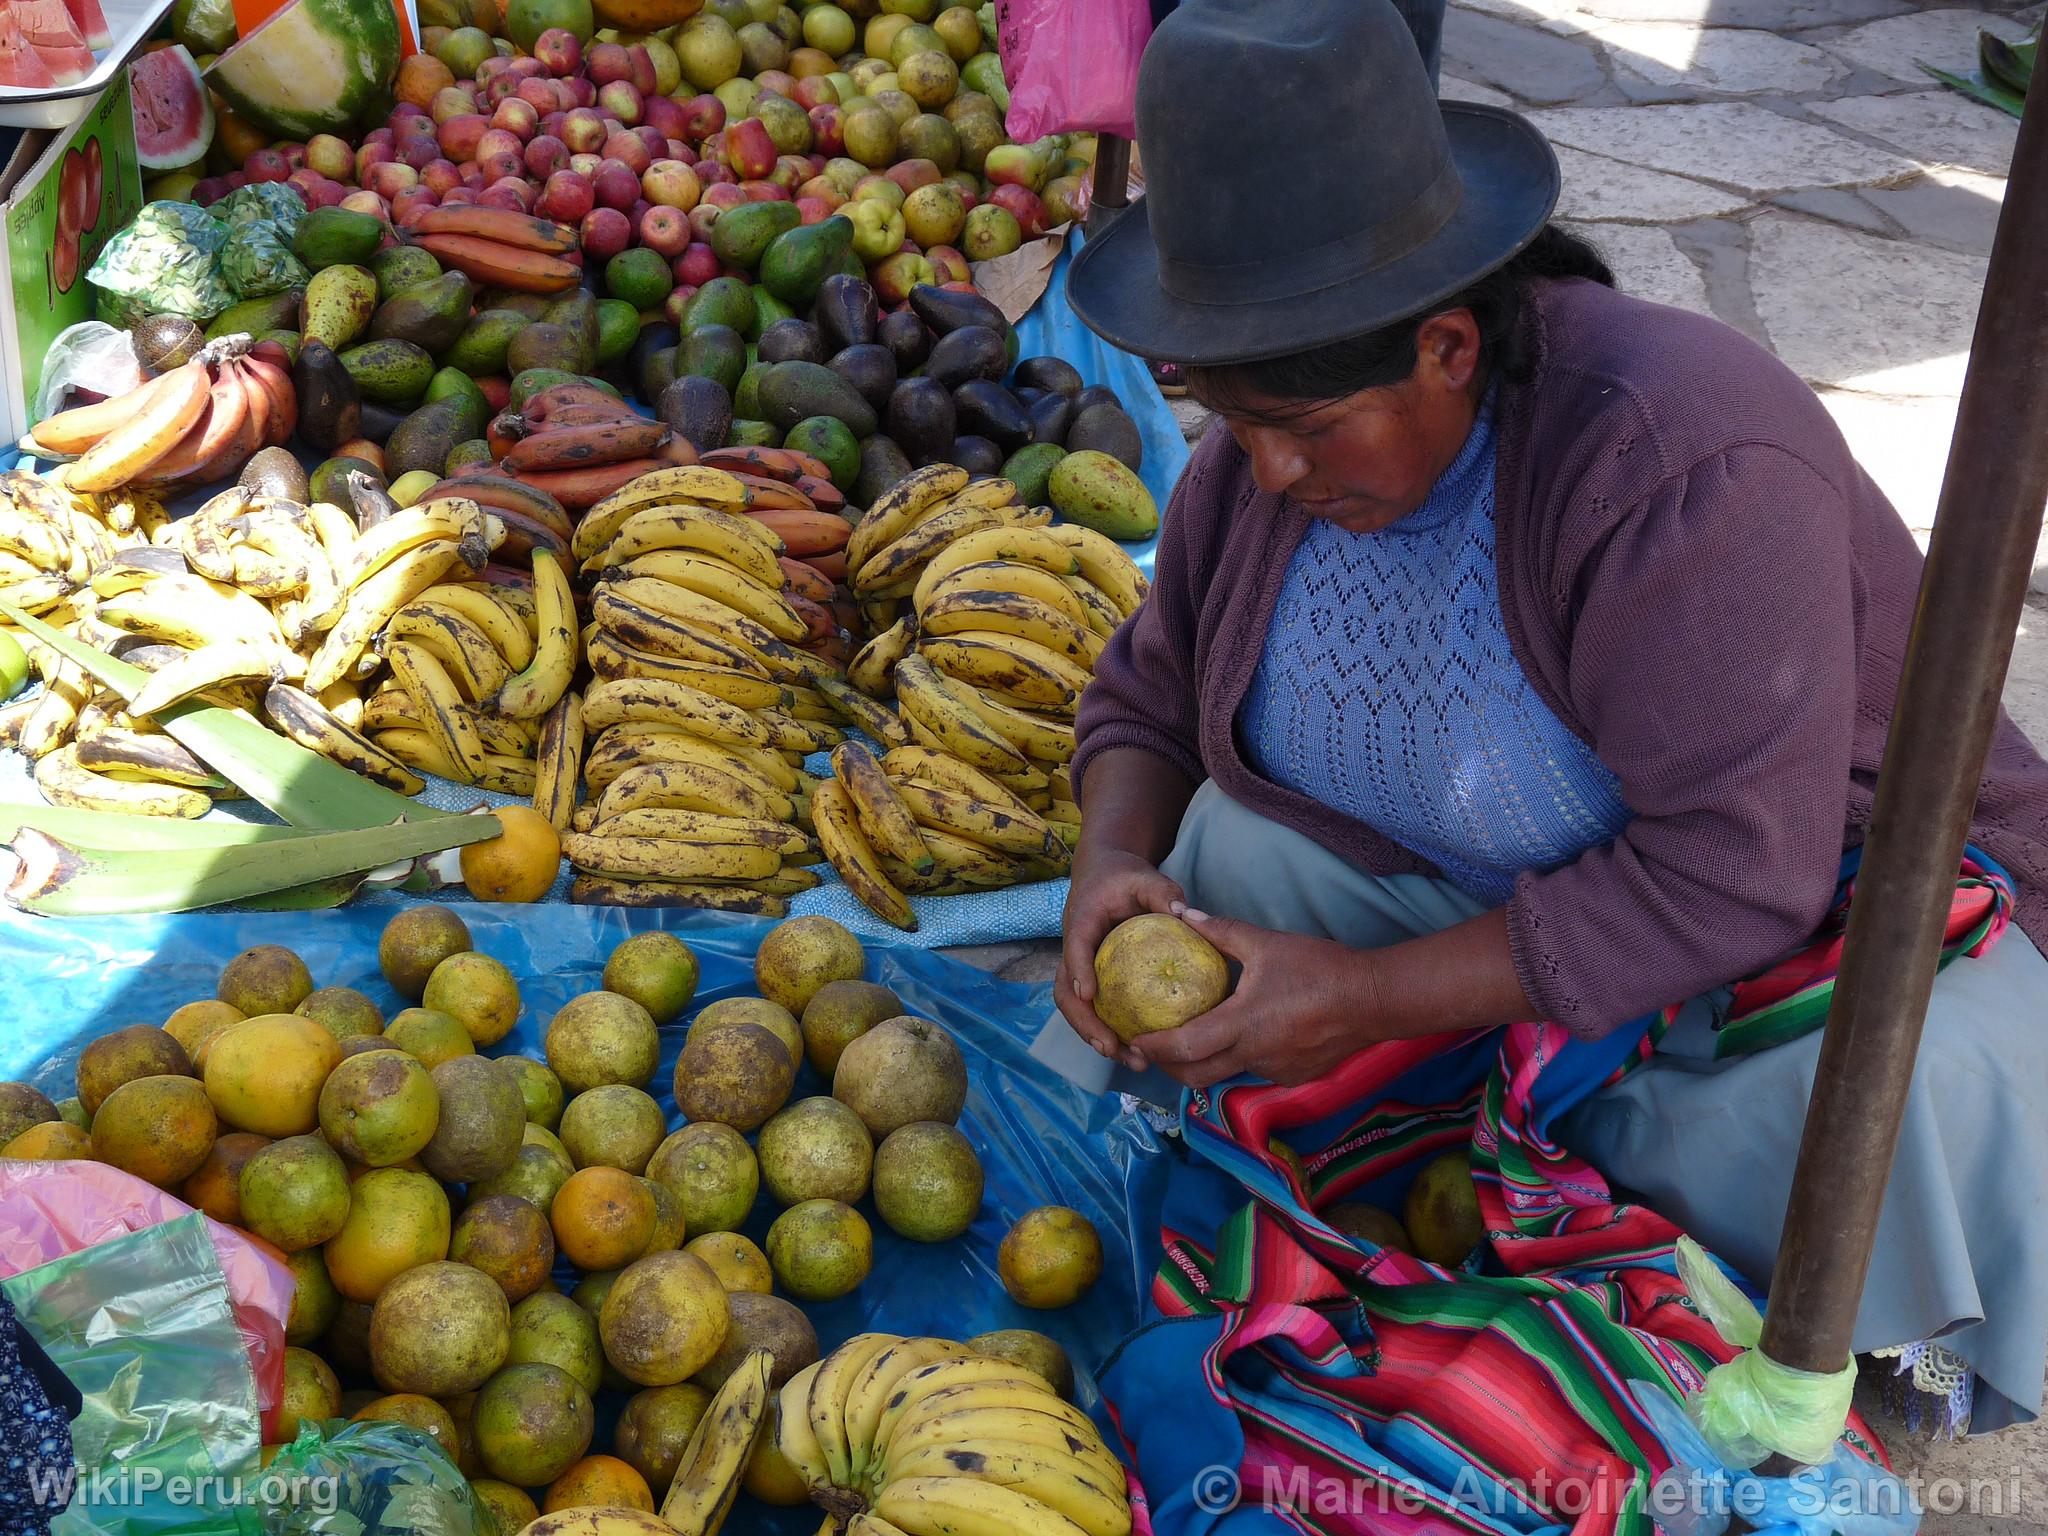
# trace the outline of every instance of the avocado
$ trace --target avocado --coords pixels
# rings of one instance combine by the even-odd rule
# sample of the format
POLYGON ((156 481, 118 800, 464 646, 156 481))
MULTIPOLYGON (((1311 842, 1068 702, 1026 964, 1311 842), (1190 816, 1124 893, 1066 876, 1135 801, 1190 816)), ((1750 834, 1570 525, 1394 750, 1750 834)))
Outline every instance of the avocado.
POLYGON ((448 460, 456 445, 477 435, 483 428, 485 413, 481 393, 443 398, 423 405, 406 417, 393 431, 385 446, 385 471, 393 479, 413 470, 424 470, 439 476, 445 473, 448 460))
POLYGON ((640 399, 659 400, 663 392, 678 376, 679 347, 672 345, 656 351, 647 358, 637 375, 637 382, 640 399))
POLYGON ((826 362, 826 356, 819 330, 810 322, 795 317, 778 321, 764 330, 759 338, 758 351, 760 360, 765 363, 788 361, 826 362))
POLYGON ((425 404, 451 398, 461 398, 473 401, 486 417, 490 414, 488 402, 482 390, 470 376, 452 367, 444 367, 437 370, 429 381, 424 397, 425 404))
POLYGON ((658 400, 661 390, 647 388, 647 368, 652 358, 661 351, 674 349, 680 341, 680 332, 676 326, 664 320, 641 323, 624 360, 626 376, 637 385, 642 400, 658 400))
POLYGON ((828 365, 845 379, 879 412, 885 410, 898 381, 898 371, 894 355, 878 342, 848 346, 831 358, 828 365))
POLYGON ((921 319, 907 309, 890 314, 880 320, 875 339, 888 347, 896 359, 899 372, 906 374, 921 366, 929 355, 933 340, 932 334, 921 319))
POLYGON ((477 296, 477 310, 502 309, 520 313, 530 320, 545 319, 552 302, 547 295, 501 290, 485 290, 477 296))
POLYGON ((924 373, 952 389, 971 378, 998 382, 1008 371, 1001 335, 986 327, 968 326, 941 335, 934 344, 924 366, 924 373))
POLYGON ((1097 404, 1076 413, 1065 434, 1064 443, 1070 452, 1097 451, 1108 454, 1134 471, 1142 468, 1142 441, 1135 422, 1118 404, 1097 404))
POLYGON ((977 477, 996 475, 1003 460, 1002 450, 992 441, 984 437, 973 435, 965 435, 955 439, 949 452, 943 457, 977 477))
POLYGON ((380 445, 385 443, 409 413, 410 401, 404 406, 396 406, 364 398, 361 408, 360 434, 362 438, 380 445))
POLYGON ((914 468, 947 461, 956 432, 956 405, 952 393, 934 378, 915 377, 902 380, 893 391, 886 412, 887 434, 898 443, 914 468))
POLYGON ((514 334, 507 346, 506 366, 515 375, 536 369, 557 370, 572 377, 581 375, 581 346, 578 338, 568 328, 550 321, 534 321, 514 334))
POLYGON ((869 506, 891 487, 911 473, 913 466, 901 447, 890 436, 876 435, 863 440, 860 445, 860 468, 850 497, 857 506, 869 506))
POLYGON ((685 335, 703 325, 719 324, 744 334, 754 323, 756 318, 755 299, 750 285, 734 277, 718 277, 703 285, 687 305, 681 327, 685 335))
POLYGON ((736 331, 722 325, 708 325, 692 331, 679 345, 677 356, 677 376, 703 377, 717 382, 729 395, 736 390, 748 366, 745 342, 736 331))
POLYGON ((751 325, 743 329, 749 341, 757 340, 767 330, 780 321, 793 317, 795 312, 792 307, 776 297, 765 288, 757 285, 752 290, 755 314, 751 325))
POLYGON ((435 371, 431 356, 423 348, 404 340, 388 339, 357 345, 340 354, 340 362, 348 371, 365 400, 382 404, 408 406, 421 399, 435 371))
POLYGON ((731 396, 716 380, 698 375, 685 375, 676 378, 659 395, 656 415, 678 436, 687 441, 701 454, 726 444, 734 420, 731 396))
POLYGON ((827 348, 836 352, 848 347, 875 341, 879 322, 879 310, 873 287, 862 277, 834 273, 821 284, 813 309, 813 319, 827 348))
POLYGON ((733 394, 734 411, 737 417, 748 419, 760 419, 762 415, 759 400, 759 383, 772 364, 759 361, 749 364, 733 394))
POLYGON ((331 349, 315 338, 304 341, 293 375, 298 408, 297 433, 314 447, 328 453, 360 435, 360 393, 353 378, 331 349))
POLYGON ((820 415, 807 418, 796 424, 785 437, 783 447, 807 453, 826 464, 833 484, 842 492, 850 492, 858 478, 861 463, 859 441, 845 423, 831 416, 820 415))
POLYGON ((1009 328, 1007 320, 993 303, 979 293, 955 291, 930 284, 917 284, 911 290, 908 298, 909 306, 930 329, 942 337, 969 326, 988 329, 1000 335, 1009 328))
POLYGON ((602 367, 619 362, 628 356, 642 329, 638 312, 630 305, 621 300, 607 298, 597 302, 598 349, 597 364, 602 367))
POLYGON ((274 343, 284 351, 288 360, 295 365, 302 346, 302 337, 296 329, 277 329, 261 333, 257 339, 259 343, 274 343))
POLYGON ((580 376, 570 371, 547 367, 535 367, 515 371, 510 384, 510 404, 516 408, 522 406, 531 396, 556 385, 577 382, 580 376))
POLYGON ((735 419, 728 433, 727 442, 728 446, 753 446, 770 447, 778 445, 781 436, 772 425, 764 421, 744 419, 735 419))
POLYGON ((461 338, 469 325, 473 290, 469 277, 455 270, 401 290, 380 304, 369 326, 370 340, 397 339, 411 342, 436 356, 448 350, 461 338))
POLYGON ((130 346, 139 364, 149 375, 165 372, 189 362, 206 340, 205 335, 193 321, 183 316, 166 313, 146 316, 130 330, 130 346))
POLYGON ((1055 356, 1036 356, 1017 363, 1011 382, 1013 386, 1029 386, 1064 396, 1077 395, 1085 385, 1079 371, 1070 363, 1055 356))
POLYGON ((247 461, 237 482, 240 487, 262 496, 304 504, 309 500, 308 474, 288 448, 271 445, 260 450, 247 461))
POLYGON ((1073 408, 1077 416, 1081 413, 1099 404, 1115 405, 1121 408, 1121 403, 1113 390, 1101 385, 1093 385, 1084 388, 1072 396, 1073 408))
POLYGON ((308 482, 308 493, 311 500, 330 503, 350 511, 360 519, 365 510, 356 500, 347 477, 352 471, 364 474, 380 488, 384 483, 377 469, 365 460, 352 456, 328 458, 311 472, 308 482))
POLYGON ((299 315, 302 337, 316 339, 338 350, 360 337, 370 324, 377 306, 375 279, 366 267, 344 264, 329 267, 315 274, 305 292, 299 315))
POLYGON ((587 290, 578 288, 564 295, 552 304, 544 318, 545 322, 562 327, 573 339, 579 361, 575 365, 579 373, 589 374, 598 367, 600 344, 600 322, 597 298, 587 290))
POLYGON ((1048 487, 1051 503, 1065 519, 1121 541, 1149 540, 1159 529, 1159 515, 1153 498, 1134 470, 1104 452, 1086 450, 1067 454, 1050 472, 1048 487))
POLYGON ((1001 466, 1000 475, 1016 485, 1019 498, 1026 506, 1048 505, 1048 483, 1055 468, 1066 456, 1066 450, 1056 444, 1035 442, 1016 450, 1001 466))
POLYGON ((1031 439, 1034 443, 1063 444, 1074 415, 1069 397, 1061 393, 1043 392, 1026 404, 1026 414, 1029 420, 1031 439))
POLYGON ((486 439, 479 437, 464 440, 449 452, 446 463, 446 474, 453 475, 471 466, 489 466, 493 461, 489 443, 486 439))
POLYGON ((875 411, 843 377, 823 365, 804 362, 786 362, 771 365, 759 382, 759 395, 764 418, 784 433, 809 416, 828 415, 843 421, 857 438, 872 435, 877 425, 875 411))
POLYGON ((331 206, 311 210, 300 224, 293 242, 293 254, 313 273, 339 265, 357 265, 368 262, 377 252, 386 229, 384 222, 375 216, 331 206))
POLYGON ((229 307, 208 324, 205 333, 206 341, 238 333, 259 335, 268 330, 298 326, 305 290, 293 289, 278 294, 244 300, 229 307))
POLYGON ((507 368, 507 351, 513 337, 533 322, 518 311, 491 309, 479 312, 467 322, 461 334, 442 356, 442 361, 476 378, 505 374, 507 368))
POLYGON ((967 434, 988 437, 1008 453, 1025 445, 1031 438, 1029 418, 1011 393, 1001 385, 981 378, 970 378, 953 390, 958 427, 967 434))
POLYGON ((774 237, 760 260, 759 283, 780 299, 796 307, 808 307, 816 299, 826 278, 833 276, 840 258, 850 247, 854 230, 850 219, 836 215, 808 225, 801 224, 774 237))
POLYGON ((400 244, 376 252, 367 263, 377 281, 379 301, 386 301, 399 292, 432 280, 442 274, 440 264, 430 253, 419 247, 400 244))
MULTIPOLYGON (((752 271, 760 266, 771 243, 779 236, 797 227, 802 215, 793 202, 779 200, 743 204, 724 210, 711 228, 711 246, 722 263, 752 271)), ((819 271, 819 281, 826 271, 819 271)))

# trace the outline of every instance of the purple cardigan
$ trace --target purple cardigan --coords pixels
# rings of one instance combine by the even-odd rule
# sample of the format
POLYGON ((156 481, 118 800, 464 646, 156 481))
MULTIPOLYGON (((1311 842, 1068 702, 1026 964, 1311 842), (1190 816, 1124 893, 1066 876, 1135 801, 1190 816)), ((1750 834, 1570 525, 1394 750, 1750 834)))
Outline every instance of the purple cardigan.
MULTIPOLYGON (((1857 463, 1812 391, 1762 349, 1721 323, 1575 280, 1540 284, 1525 311, 1534 375, 1500 392, 1496 501, 1498 582, 1507 633, 1532 686, 1618 777, 1635 818, 1617 839, 1550 873, 1524 872, 1507 907, 1513 959, 1524 987, 1545 1016, 1589 1036, 1751 973, 1804 943, 1830 907, 1841 852, 1862 840, 1918 588, 1922 558, 1902 520, 1857 463)), ((1246 459, 1220 425, 1201 444, 1169 503, 1151 598, 1108 645, 1080 710, 1076 784, 1095 755, 1114 747, 1145 748, 1372 873, 1435 872, 1432 865, 1358 821, 1256 775, 1236 742, 1236 725, 1289 561, 1309 521, 1290 501, 1257 490, 1246 459)), ((2018 923, 2048 949, 2048 769, 2009 718, 2000 719, 1971 835, 2019 881, 2018 923)))

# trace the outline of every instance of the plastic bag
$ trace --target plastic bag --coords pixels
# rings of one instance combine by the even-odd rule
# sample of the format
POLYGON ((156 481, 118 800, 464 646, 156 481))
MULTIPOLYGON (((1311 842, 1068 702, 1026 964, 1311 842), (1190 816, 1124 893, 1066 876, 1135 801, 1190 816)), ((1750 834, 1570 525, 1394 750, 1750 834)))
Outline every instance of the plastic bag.
POLYGON ((293 240, 308 211, 303 199, 287 183, 250 183, 235 190, 205 210, 209 216, 226 224, 230 230, 257 223, 273 225, 288 245, 293 240))
MULTIPOLYGON (((179 314, 203 324, 233 304, 235 296, 220 273, 218 256, 229 235, 227 227, 194 204, 158 200, 143 207, 131 225, 114 236, 96 260, 87 277, 104 295, 112 294, 146 305, 146 312, 179 314)), ((103 296, 100 308, 102 318, 109 318, 103 296)))
POLYGON ((78 388, 109 399, 135 389, 144 379, 127 332, 100 321, 88 321, 66 328, 52 342, 45 355, 38 399, 31 418, 40 422, 64 408, 68 391, 78 388))
POLYGON ((52 1536, 226 1536, 253 1530, 253 1505, 243 1504, 242 1480, 256 1475, 261 1437, 255 1384, 237 1327, 230 1290, 203 1215, 195 1214, 115 1238, 0 1281, 21 1322, 84 1397, 84 1407, 72 1424, 73 1455, 80 1480, 72 1485, 69 1507, 52 1522, 52 1536))
POLYGON ((404 1532, 408 1536, 496 1536, 496 1522, 477 1500, 467 1480, 427 1433, 398 1423, 329 1421, 325 1426, 307 1423, 293 1442, 277 1452, 260 1486, 261 1530, 265 1536, 360 1536, 366 1532, 404 1532))
POLYGON ((1150 0, 997 0, 1000 53, 1011 97, 1005 123, 1012 139, 1026 143, 1052 133, 1089 130, 1135 138, 1134 109, 1139 62, 1152 30, 1150 0))
POLYGON ((311 275, 293 253, 288 238, 278 225, 263 220, 251 220, 233 227, 220 256, 220 273, 239 299, 267 296, 307 284, 311 275))
MULTIPOLYGON (((195 1216, 190 1206, 147 1182, 100 1163, 79 1159, 59 1162, 0 1161, 0 1276, 14 1275, 111 1241, 195 1216)), ((259 1406, 266 1414, 277 1401, 282 1380, 285 1323, 289 1315, 294 1286, 290 1271, 246 1234, 198 1216, 211 1238, 216 1266, 225 1273, 241 1341, 241 1355, 256 1380, 259 1406)))

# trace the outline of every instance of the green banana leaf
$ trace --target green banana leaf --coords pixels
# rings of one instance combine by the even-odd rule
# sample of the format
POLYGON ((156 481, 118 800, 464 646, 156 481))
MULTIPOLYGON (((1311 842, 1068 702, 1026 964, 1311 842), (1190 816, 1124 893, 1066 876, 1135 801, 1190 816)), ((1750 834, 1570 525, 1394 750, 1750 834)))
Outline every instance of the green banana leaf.
POLYGON ((2014 45, 1988 31, 1980 31, 1979 61, 1986 75, 2024 96, 2029 87, 2034 66, 2037 39, 2014 45))

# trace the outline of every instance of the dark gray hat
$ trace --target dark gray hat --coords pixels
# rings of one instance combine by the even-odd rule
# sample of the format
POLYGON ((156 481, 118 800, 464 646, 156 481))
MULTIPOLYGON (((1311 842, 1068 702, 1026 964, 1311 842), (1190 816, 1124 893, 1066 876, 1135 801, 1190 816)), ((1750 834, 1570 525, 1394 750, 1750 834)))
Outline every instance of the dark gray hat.
POLYGON ((1301 351, 1416 315, 1509 260, 1541 231, 1559 196, 1560 173, 1554 152, 1532 124, 1506 109, 1437 101, 1410 31, 1389 0, 1187 0, 1157 29, 1141 65, 1135 110, 1146 195, 1085 245, 1071 268, 1068 296, 1083 321, 1114 345, 1154 360, 1201 364, 1249 361, 1301 351))

